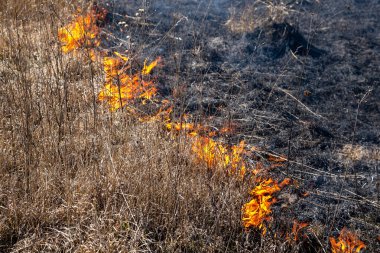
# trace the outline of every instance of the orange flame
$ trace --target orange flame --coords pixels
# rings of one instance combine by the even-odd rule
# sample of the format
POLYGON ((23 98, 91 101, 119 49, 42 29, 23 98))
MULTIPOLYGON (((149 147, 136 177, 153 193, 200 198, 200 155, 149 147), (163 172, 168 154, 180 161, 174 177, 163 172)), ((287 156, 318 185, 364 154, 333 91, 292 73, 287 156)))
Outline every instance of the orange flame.
POLYGON ((98 36, 100 30, 96 24, 97 16, 95 12, 91 10, 87 15, 83 16, 77 16, 73 22, 63 27, 58 29, 58 37, 63 46, 61 48, 64 53, 69 53, 75 51, 80 48, 86 47, 87 48, 93 48, 99 45, 100 43, 98 36))
POLYGON ((249 193, 254 197, 251 201, 245 204, 242 209, 243 215, 242 219, 243 225, 246 229, 250 227, 255 227, 261 230, 263 235, 265 235, 267 231, 267 226, 266 228, 265 222, 269 221, 272 219, 270 215, 272 211, 271 210, 271 206, 277 201, 273 196, 273 194, 280 191, 284 187, 290 183, 290 179, 287 178, 279 184, 272 179, 269 179, 262 182, 249 193))
POLYGON ((194 139, 194 142, 192 146, 192 150, 197 157, 198 161, 200 161, 205 162, 208 168, 216 167, 220 162, 224 163, 227 161, 223 161, 223 157, 227 152, 226 148, 221 144, 208 137, 198 137, 194 139))
POLYGON ((170 122, 170 114, 172 113, 173 107, 171 106, 165 109, 165 106, 167 106, 166 100, 161 101, 162 105, 161 106, 158 110, 158 112, 152 115, 147 115, 140 117, 139 116, 139 121, 142 122, 148 123, 149 122, 170 122))
POLYGON ((362 249, 366 247, 365 245, 356 235, 349 231, 345 228, 344 227, 341 231, 337 242, 334 237, 329 237, 330 241, 332 250, 332 253, 360 253, 362 249))
POLYGON ((291 242, 297 242, 300 234, 303 229, 309 226, 309 223, 303 222, 299 222, 298 220, 294 220, 294 221, 291 234, 286 236, 288 241, 291 242))
POLYGON ((212 138, 206 137, 197 136, 193 141, 192 150, 196 156, 198 161, 206 164, 208 168, 214 167, 228 169, 228 173, 234 174, 239 172, 240 176, 244 177, 246 170, 246 165, 243 156, 246 153, 244 141, 241 141, 238 145, 234 145, 230 147, 227 145, 214 140, 212 138))
POLYGON ((166 125, 165 125, 168 130, 174 130, 179 131, 183 130, 188 131, 192 131, 196 128, 195 127, 193 123, 181 122, 180 123, 176 122, 168 122, 170 123, 166 123, 166 125))
POLYGON ((151 100, 156 95, 157 91, 155 84, 151 81, 146 81, 141 78, 139 73, 132 75, 128 74, 127 71, 130 67, 127 63, 129 58, 118 53, 114 54, 118 57, 105 57, 104 60, 105 84, 98 96, 99 101, 107 101, 111 111, 115 111, 120 108, 126 105, 131 101, 140 98, 144 102, 147 100, 151 100))
POLYGON ((239 170, 240 170, 240 175, 243 177, 245 175, 246 171, 246 165, 243 159, 243 156, 246 152, 245 148, 246 146, 244 141, 241 141, 238 145, 234 145, 231 147, 232 151, 231 158, 231 164, 232 172, 234 173, 239 170))
POLYGON ((182 122, 172 122, 168 120, 165 125, 166 129, 179 132, 182 131, 192 138, 192 151, 195 155, 197 162, 204 163, 209 168, 217 168, 228 169, 227 172, 231 174, 235 174, 238 172, 243 179, 247 169, 244 159, 244 155, 247 153, 245 141, 241 141, 238 145, 227 145, 212 138, 216 136, 219 133, 215 131, 210 131, 210 127, 195 125, 194 123, 188 122, 188 117, 185 113, 182 117, 182 122))

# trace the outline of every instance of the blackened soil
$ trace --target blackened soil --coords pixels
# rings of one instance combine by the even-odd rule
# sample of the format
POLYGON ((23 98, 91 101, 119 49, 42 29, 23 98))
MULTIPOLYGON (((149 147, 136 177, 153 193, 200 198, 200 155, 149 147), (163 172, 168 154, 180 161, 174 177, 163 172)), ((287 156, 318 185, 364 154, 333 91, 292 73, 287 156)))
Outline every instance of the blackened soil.
MULTIPOLYGON (((379 167, 380 119, 380 4, 377 0, 295 1, 271 1, 279 3, 283 2, 288 10, 282 20, 264 22, 252 30, 233 32, 225 25, 233 12, 242 13, 257 1, 199 0, 152 0, 144 5, 139 1, 124 1, 120 0, 106 6, 111 10, 112 22, 105 27, 120 40, 108 40, 104 46, 134 52, 141 62, 144 58, 163 57, 163 67, 156 72, 162 97, 168 97, 176 103, 178 109, 191 114, 219 128, 228 123, 236 125, 236 134, 225 139, 233 144, 243 138, 251 145, 258 146, 265 150, 288 156, 291 161, 288 168, 278 169, 272 172, 279 177, 290 176, 298 180, 302 191, 311 193, 308 197, 299 199, 286 210, 278 208, 277 212, 287 213, 290 219, 309 220, 325 226, 325 238, 345 226, 360 230, 363 239, 369 247, 367 252, 375 252, 380 246, 376 238, 380 231, 379 167), (346 145, 353 145, 370 154, 353 158, 351 154, 342 154, 346 145)), ((294 194, 301 190, 293 188, 294 194)))

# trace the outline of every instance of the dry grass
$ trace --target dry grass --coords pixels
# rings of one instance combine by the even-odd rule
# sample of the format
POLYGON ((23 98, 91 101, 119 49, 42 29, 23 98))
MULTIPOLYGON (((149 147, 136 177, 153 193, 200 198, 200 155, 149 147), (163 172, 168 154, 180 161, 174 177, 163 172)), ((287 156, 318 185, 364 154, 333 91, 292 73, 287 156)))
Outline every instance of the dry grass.
POLYGON ((230 8, 230 16, 229 20, 225 24, 229 30, 235 33, 248 33, 252 32, 256 29, 265 27, 274 23, 279 23, 284 22, 291 11, 291 7, 288 6, 281 1, 254 1, 253 3, 247 4, 243 8, 238 10, 234 8, 230 8))
POLYGON ((380 151, 379 147, 374 146, 366 147, 365 146, 346 144, 348 145, 344 145, 341 151, 339 158, 344 161, 354 161, 365 160, 367 161, 375 164, 376 162, 380 160, 380 151))

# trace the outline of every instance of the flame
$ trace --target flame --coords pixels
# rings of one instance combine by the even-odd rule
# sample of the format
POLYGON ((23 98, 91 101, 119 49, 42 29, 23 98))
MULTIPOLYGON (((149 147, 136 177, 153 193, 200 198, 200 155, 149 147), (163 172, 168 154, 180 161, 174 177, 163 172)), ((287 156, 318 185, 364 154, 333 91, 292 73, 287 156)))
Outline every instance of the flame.
POLYGON ((243 155, 247 152, 246 151, 245 149, 246 145, 244 141, 242 141, 237 145, 232 146, 231 162, 231 166, 232 170, 233 173, 239 170, 240 170, 240 175, 243 177, 245 175, 246 171, 246 165, 243 159, 243 155))
POLYGON ((360 253, 362 249, 366 247, 364 243, 353 233, 349 231, 345 228, 344 227, 341 231, 337 242, 334 237, 329 237, 330 241, 332 250, 332 253, 360 253))
POLYGON ((114 52, 115 55, 119 57, 119 58, 125 62, 126 62, 130 59, 126 56, 124 56, 118 52, 114 52))
POLYGON ((185 114, 181 115, 181 121, 173 122, 169 119, 165 124, 166 129, 170 131, 180 132, 184 132, 190 137, 194 137, 199 135, 199 132, 203 130, 203 127, 194 123, 191 122, 189 118, 190 118, 189 115, 185 114))
POLYGON ((187 134, 187 136, 191 138, 192 142, 191 150, 195 156, 197 162, 205 164, 209 168, 220 168, 225 169, 230 174, 240 174, 241 178, 244 178, 247 168, 246 163, 243 156, 247 153, 245 141, 241 141, 238 145, 228 145, 213 139, 213 137, 217 136, 219 132, 215 131, 211 131, 210 127, 198 125, 189 122, 189 116, 185 114, 180 117, 182 118, 181 122, 173 122, 169 119, 165 124, 166 129, 170 131, 183 132, 187 134))
POLYGON ((174 130, 179 131, 183 130, 188 131, 192 131, 196 128, 195 127, 193 123, 181 122, 180 123, 176 122, 168 122, 170 123, 166 123, 165 125, 168 130, 174 130))
POLYGON ((105 76, 105 84, 98 96, 98 100, 107 102, 111 111, 115 111, 120 108, 126 105, 130 102, 136 99, 142 99, 144 104, 146 100, 151 100, 156 95, 157 91, 155 84, 151 81, 144 81, 139 73, 131 75, 126 71, 130 69, 128 62, 129 58, 118 53, 114 54, 118 57, 104 57, 104 63, 103 61, 105 76))
POLYGON ((244 140, 237 145, 229 146, 220 142, 216 141, 209 137, 204 137, 196 135, 193 131, 192 135, 197 137, 193 141, 192 150, 196 157, 198 162, 202 162, 206 164, 208 168, 214 167, 215 168, 222 168, 227 169, 228 174, 234 174, 239 173, 243 179, 247 169, 243 156, 246 153, 244 140))
POLYGON ((205 162, 208 168, 215 167, 222 161, 222 163, 227 161, 223 161, 223 158, 227 151, 225 147, 221 144, 208 137, 197 137, 194 141, 192 148, 193 153, 196 154, 198 161, 205 162))
POLYGON ((144 66, 142 72, 143 75, 147 75, 151 73, 151 72, 158 64, 161 60, 160 56, 159 58, 158 58, 148 65, 146 65, 147 61, 146 59, 144 62, 144 66))
POLYGON ((99 46, 100 42, 98 38, 98 35, 100 31, 99 27, 95 24, 98 18, 95 12, 92 11, 84 16, 81 15, 77 16, 73 22, 63 27, 58 29, 58 38, 62 44, 61 48, 64 53, 69 53, 75 51, 80 48, 93 48, 99 46))
POLYGON ((301 230, 309 226, 309 223, 305 222, 299 222, 298 220, 294 220, 291 234, 286 236, 288 241, 291 242, 297 242, 299 238, 299 233, 300 235, 301 230))
MULTIPOLYGON (((103 63, 105 75, 105 79, 106 83, 112 82, 114 78, 115 79, 118 79, 125 73, 128 68, 129 67, 124 67, 128 59, 129 58, 123 57, 124 58, 118 57, 119 58, 113 57, 104 57, 103 63)), ((114 53, 118 56, 120 55, 118 54, 114 53)))
POLYGON ((265 235, 267 231, 267 226, 266 228, 265 222, 269 221, 272 219, 270 215, 272 211, 271 210, 271 206, 277 201, 273 196, 273 194, 280 191, 284 187, 290 183, 290 179, 288 177, 279 184, 275 181, 273 179, 269 179, 262 182, 249 193, 254 197, 251 201, 245 204, 242 209, 243 215, 242 219, 243 225, 247 230, 250 227, 255 227, 261 230, 263 235, 265 235))
POLYGON ((158 112, 152 115, 147 115, 140 117, 139 116, 139 121, 142 122, 148 123, 149 122, 170 122, 170 114, 172 113, 173 107, 171 106, 165 109, 166 104, 163 99, 163 101, 160 102, 163 104, 158 110, 158 112))

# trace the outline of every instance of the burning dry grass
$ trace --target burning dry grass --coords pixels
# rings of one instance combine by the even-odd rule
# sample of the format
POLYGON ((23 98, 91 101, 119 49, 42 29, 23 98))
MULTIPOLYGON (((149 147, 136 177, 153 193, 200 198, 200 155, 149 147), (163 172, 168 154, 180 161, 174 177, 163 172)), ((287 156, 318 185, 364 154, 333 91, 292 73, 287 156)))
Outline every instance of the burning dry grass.
POLYGON ((81 48, 93 48, 99 46, 100 42, 98 38, 99 28, 96 23, 99 18, 94 11, 92 11, 83 16, 79 14, 72 23, 69 24, 64 27, 58 29, 58 36, 59 40, 63 43, 62 47, 62 51, 65 53, 75 52, 81 48))
POLYGON ((157 93, 157 89, 155 85, 152 81, 144 80, 144 76, 148 75, 157 64, 158 60, 153 61, 150 65, 146 66, 144 64, 144 69, 139 73, 131 75, 127 72, 130 68, 128 62, 128 58, 117 53, 115 57, 105 57, 104 61, 105 83, 98 96, 98 100, 107 102, 111 111, 115 111, 126 106, 137 99, 141 99, 144 104, 147 100, 151 100, 157 93))
POLYGON ((107 56, 103 57, 104 53, 98 50, 100 43, 99 35, 100 29, 97 24, 105 20, 107 10, 98 7, 90 9, 87 13, 81 15, 77 15, 73 21, 67 25, 58 29, 58 38, 61 44, 61 51, 66 54, 73 53, 74 56, 78 56, 81 54, 87 55, 92 62, 102 59, 104 74, 104 84, 101 90, 98 94, 98 100, 107 103, 111 111, 115 111, 131 103, 137 99, 141 99, 144 105, 146 100, 150 100, 156 95, 157 91, 154 83, 146 78, 158 64, 160 60, 159 58, 147 65, 147 60, 145 60, 143 69, 139 72, 131 74, 131 67, 128 57, 117 52, 112 56, 107 56))
MULTIPOLYGON (((43 39, 54 36, 56 29, 47 27, 41 33, 21 27, 13 32, 6 32, 7 27, 2 21, 1 30, 11 40, 17 32, 20 36, 14 48, 7 48, 1 63, 1 115, 0 196, 0 252, 147 252, 204 251, 237 246, 228 246, 225 242, 238 240, 240 232, 240 205, 243 190, 234 184, 234 180, 220 175, 208 175, 200 172, 204 169, 193 162, 185 145, 164 137, 166 133, 155 123, 135 123, 122 111, 111 113, 98 110, 95 118, 92 103, 92 79, 72 78, 78 75, 85 78, 92 73, 90 63, 61 55, 58 44, 51 48, 51 42, 43 39), (65 67, 78 61, 79 69, 65 67)), ((100 69, 92 72, 97 83, 102 84, 102 73, 100 69)))
MULTIPOLYGON (((66 57, 60 53, 60 45, 54 41, 58 27, 47 23, 31 23, 27 26, 18 26, 1 21, 1 34, 5 34, 4 52, 0 62, 1 88, 1 132, 0 177, 2 182, 0 186, 0 252, 168 252, 183 251, 210 252, 221 249, 237 250, 236 240, 241 240, 240 207, 245 189, 236 184, 234 179, 221 174, 202 173, 204 167, 193 162, 189 146, 166 137, 167 132, 154 122, 140 123, 132 121, 130 117, 122 111, 108 112, 93 106, 92 101, 94 97, 93 88, 96 84, 102 84, 103 72, 90 62, 77 58, 66 57), (43 28, 39 30, 29 28, 34 26, 43 28)), ((154 66, 146 63, 145 74, 154 66)))
POLYGON ((281 190, 282 188, 290 183, 290 179, 286 179, 279 184, 271 179, 260 182, 250 193, 253 198, 250 202, 246 203, 243 207, 243 224, 245 228, 254 227, 259 228, 262 232, 263 235, 265 235, 267 231, 267 227, 265 223, 272 219, 271 214, 271 207, 276 201, 273 195, 281 190))
MULTIPOLYGON (((288 241, 293 242, 298 242, 301 236, 303 231, 307 230, 307 228, 310 224, 306 222, 299 222, 298 220, 294 220, 292 230, 289 236, 288 234, 287 237, 288 241)), ((304 238, 307 235, 303 235, 304 238)))
POLYGON ((337 241, 334 237, 330 237, 330 241, 332 249, 332 253, 359 253, 366 247, 365 245, 356 235, 349 231, 345 228, 344 227, 341 231, 337 241))

